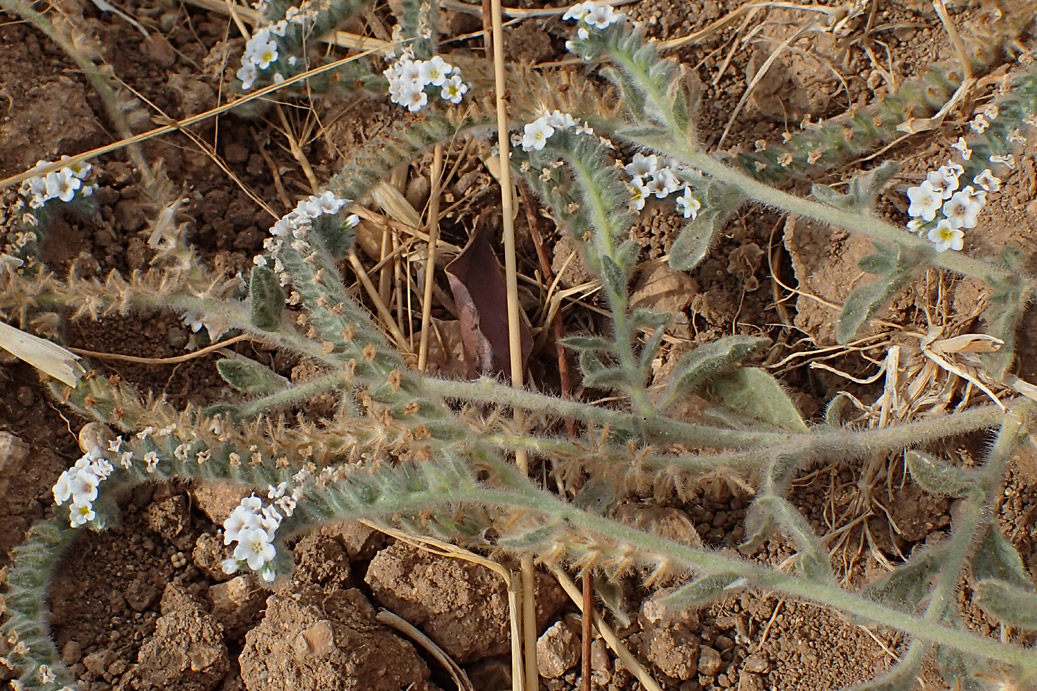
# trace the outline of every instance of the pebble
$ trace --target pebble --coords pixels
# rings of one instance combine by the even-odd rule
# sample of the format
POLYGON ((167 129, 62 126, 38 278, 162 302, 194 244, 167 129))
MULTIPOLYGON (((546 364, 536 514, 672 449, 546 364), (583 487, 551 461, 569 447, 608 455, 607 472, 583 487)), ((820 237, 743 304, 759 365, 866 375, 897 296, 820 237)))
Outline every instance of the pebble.
POLYGON ((757 674, 762 674, 769 671, 769 662, 764 655, 758 653, 749 656, 744 661, 742 666, 745 671, 757 674))
POLYGON ((699 653, 698 670, 702 675, 709 677, 714 677, 720 669, 722 664, 722 660, 719 651, 711 647, 706 646, 702 646, 699 653))
POLYGON ((167 68, 172 66, 177 61, 177 56, 173 47, 165 37, 159 33, 153 31, 142 43, 141 48, 143 53, 146 58, 156 63, 161 67, 167 68))
POLYGON ((224 149, 224 157, 227 163, 239 164, 247 161, 250 153, 248 147, 239 142, 230 142, 224 149))
POLYGON ((1037 199, 1035 199, 1026 204, 1025 210, 1028 215, 1032 217, 1037 218, 1037 199))

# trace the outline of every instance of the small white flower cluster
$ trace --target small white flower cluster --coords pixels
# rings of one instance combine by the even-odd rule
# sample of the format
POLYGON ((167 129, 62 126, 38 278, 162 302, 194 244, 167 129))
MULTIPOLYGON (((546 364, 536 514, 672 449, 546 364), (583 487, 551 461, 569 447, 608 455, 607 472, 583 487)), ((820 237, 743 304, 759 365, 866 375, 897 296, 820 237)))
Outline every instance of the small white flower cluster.
POLYGON ((440 56, 434 56, 428 60, 415 60, 411 55, 405 54, 382 72, 389 83, 389 90, 391 101, 405 107, 412 113, 417 112, 428 103, 427 86, 439 87, 441 99, 458 105, 469 88, 463 81, 459 69, 448 63, 440 56))
POLYGON ((593 130, 585 124, 581 124, 570 114, 554 110, 525 125, 522 135, 513 135, 511 139, 513 145, 522 147, 523 151, 542 150, 546 144, 547 140, 557 131, 572 128, 581 134, 594 135, 593 130))
MULTIPOLYGON (((563 20, 576 20, 579 24, 577 32, 579 40, 586 40, 590 35, 588 27, 602 30, 613 24, 625 19, 626 15, 615 10, 608 2, 589 0, 570 7, 564 14, 563 20)), ((566 49, 572 51, 574 44, 570 41, 566 41, 566 49)))
MULTIPOLYGON (((71 202, 77 195, 86 196, 92 195, 96 189, 96 185, 85 185, 84 181, 92 168, 91 164, 77 163, 50 172, 44 175, 32 177, 24 181, 18 190, 21 196, 26 199, 29 206, 34 209, 39 209, 52 199, 58 199, 63 202, 71 202)), ((41 160, 36 163, 35 170, 51 164, 47 161, 41 160)), ((69 156, 63 156, 61 160, 67 160, 69 156)))
POLYGON ((910 202, 908 213, 912 218, 907 225, 908 229, 919 234, 924 234, 934 244, 937 251, 942 252, 949 249, 957 251, 963 248, 964 230, 974 228, 977 224, 978 215, 986 203, 986 192, 996 192, 1000 187, 1000 181, 988 167, 973 178, 972 183, 959 190, 960 178, 964 173, 964 168, 958 164, 950 162, 936 170, 927 172, 926 179, 919 185, 908 189, 907 195, 910 202))
POLYGON ((52 490, 55 501, 59 506, 71 501, 70 516, 70 526, 78 527, 94 519, 96 515, 93 509, 93 503, 98 495, 98 486, 113 472, 113 466, 102 454, 100 450, 95 448, 81 457, 71 469, 64 471, 58 479, 52 490))
MULTIPOLYGON (((289 31, 304 33, 315 24, 320 12, 326 9, 328 5, 327 0, 302 3, 300 7, 289 7, 283 19, 258 29, 247 42, 242 59, 242 65, 235 76, 241 81, 243 90, 250 90, 262 72, 267 70, 279 60, 283 47, 278 39, 284 38, 289 31)), ((280 71, 275 70, 272 76, 273 83, 282 83, 286 76, 280 71)), ((289 55, 285 61, 288 66, 294 68, 300 61, 295 55, 289 55)))
POLYGON ((624 167, 625 172, 631 177, 628 187, 631 195, 631 211, 639 211, 643 209, 648 197, 652 195, 659 199, 663 199, 676 192, 681 191, 681 195, 676 199, 676 209, 685 218, 694 220, 701 208, 701 202, 693 196, 691 188, 683 183, 677 172, 682 168, 676 162, 662 163, 657 155, 653 154, 647 156, 636 152, 631 162, 624 167))
POLYGON ((267 498, 272 502, 265 506, 262 499, 254 495, 244 498, 224 522, 224 545, 236 544, 232 557, 222 563, 223 572, 233 574, 245 565, 257 573, 264 582, 272 582, 276 575, 272 562, 276 556, 275 535, 285 517, 291 517, 304 493, 301 485, 311 476, 305 469, 293 477, 297 484, 291 493, 287 493, 288 482, 268 487, 267 498))
POLYGON ((204 327, 207 331, 210 339, 214 344, 225 333, 226 329, 221 325, 211 320, 207 319, 199 313, 192 310, 188 310, 181 315, 183 324, 191 329, 192 333, 197 333, 204 327))
MULTIPOLYGON (((274 271, 283 277, 284 268, 279 255, 284 242, 290 240, 299 251, 308 250, 307 236, 314 220, 324 215, 334 215, 353 201, 341 198, 329 191, 325 191, 318 195, 312 195, 305 200, 300 201, 294 209, 276 222, 269 232, 271 236, 264 241, 264 248, 274 259, 274 271)), ((354 213, 345 218, 345 225, 350 228, 359 224, 359 217, 354 213)), ((257 266, 267 266, 268 258, 263 254, 254 256, 253 263, 257 266)))

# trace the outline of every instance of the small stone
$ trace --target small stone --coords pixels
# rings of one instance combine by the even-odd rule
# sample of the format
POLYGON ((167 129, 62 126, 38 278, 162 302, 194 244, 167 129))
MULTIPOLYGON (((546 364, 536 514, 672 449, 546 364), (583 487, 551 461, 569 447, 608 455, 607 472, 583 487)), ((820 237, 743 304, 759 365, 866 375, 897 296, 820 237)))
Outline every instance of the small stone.
POLYGON ((580 656, 578 639, 572 630, 562 622, 556 622, 537 640, 537 663, 540 676, 549 679, 561 677, 565 672, 577 664, 580 656))
POLYGON ((30 387, 26 386, 17 388, 16 397, 20 405, 27 407, 31 406, 35 401, 35 395, 30 387))
POLYGON ((602 687, 606 686, 612 678, 611 661, 605 642, 602 639, 598 638, 591 643, 591 657, 592 683, 602 687))
POLYGON ((702 646, 699 651, 698 668, 698 672, 707 677, 715 677, 722 665, 722 660, 719 651, 711 647, 706 646, 702 646))
POLYGON ((125 673, 129 667, 129 665, 124 659, 117 659, 108 666, 107 670, 108 674, 114 677, 118 677, 125 673))
POLYGON ((134 232, 142 228, 146 221, 145 216, 138 202, 131 200, 121 200, 115 204, 114 210, 117 226, 124 232, 134 232))
POLYGON ((725 635, 719 635, 714 640, 714 644, 716 648, 722 651, 726 651, 732 649, 734 646, 734 640, 725 635))
POLYGON ((249 148, 240 142, 230 142, 224 149, 224 158, 228 163, 237 164, 243 163, 247 161, 249 156, 249 148))
POLYGON ((142 52, 147 59, 156 63, 161 67, 166 68, 170 67, 176 62, 177 56, 173 47, 165 37, 161 34, 153 31, 141 44, 141 48, 142 52))
POLYGON ((1025 210, 1028 215, 1032 217, 1037 218, 1037 199, 1035 199, 1026 204, 1025 210))
POLYGON ((765 687, 764 678, 756 674, 748 673, 738 675, 737 691, 764 691, 765 687))
POLYGON ((745 671, 757 674, 763 674, 769 671, 769 660, 763 655, 758 653, 748 656, 743 662, 742 667, 745 671))
POLYGON ((336 651, 333 628, 330 622, 326 620, 322 620, 302 631, 296 636, 293 642, 293 646, 297 660, 304 663, 307 658, 316 657, 325 657, 336 651))
POLYGON ((89 654, 83 658, 83 663, 87 670, 96 675, 100 676, 106 672, 109 665, 118 657, 116 653, 108 648, 100 651, 89 654))
POLYGON ((61 659, 66 665, 70 666, 79 661, 82 655, 82 647, 76 640, 69 640, 63 647, 61 653, 61 659))

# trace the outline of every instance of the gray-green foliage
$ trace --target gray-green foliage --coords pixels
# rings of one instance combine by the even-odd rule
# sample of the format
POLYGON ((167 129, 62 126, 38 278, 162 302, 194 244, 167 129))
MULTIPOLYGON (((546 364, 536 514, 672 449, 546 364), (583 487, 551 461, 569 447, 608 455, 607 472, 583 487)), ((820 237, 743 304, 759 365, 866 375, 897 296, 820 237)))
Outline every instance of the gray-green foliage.
MULTIPOLYGON (((273 265, 252 269, 246 298, 206 298, 189 276, 164 293, 155 289, 167 277, 156 271, 131 280, 69 286, 51 277, 0 276, 8 295, 30 295, 39 306, 170 309, 217 316, 232 329, 313 363, 311 376, 296 381, 240 354, 219 360, 217 371, 238 392, 212 408, 177 410, 98 374, 59 394, 73 408, 111 427, 137 462, 116 468, 101 494, 143 482, 190 477, 238 482, 260 489, 282 482, 300 483, 299 509, 277 531, 278 575, 291 571, 286 540, 325 522, 364 518, 466 542, 562 562, 579 562, 612 578, 648 569, 685 579, 664 601, 668 607, 701 607, 741 588, 757 588, 835 608, 857 619, 902 631, 910 641, 896 668, 857 689, 906 689, 930 650, 946 675, 966 687, 982 683, 972 674, 988 662, 1017 669, 1021 677, 1037 671, 1034 652, 966 630, 957 612, 958 583, 966 578, 982 610, 1002 623, 1032 629, 1035 589, 1019 555, 992 518, 1005 467, 1032 417, 1026 403, 1008 399, 1008 411, 991 405, 868 431, 844 425, 837 409, 821 425, 805 419, 779 381, 759 364, 770 339, 735 335, 700 345, 679 359, 661 392, 649 389, 653 361, 661 354, 671 315, 630 308, 629 284, 638 267, 639 248, 629 233, 636 219, 609 140, 671 156, 689 170, 686 181, 705 206, 674 241, 671 267, 690 271, 707 257, 727 219, 743 204, 758 203, 866 234, 878 249, 860 267, 876 278, 850 294, 836 330, 844 342, 928 263, 985 280, 996 290, 986 321, 1008 342, 1034 284, 1016 255, 994 262, 934 255, 927 244, 875 216, 874 199, 897 171, 895 163, 883 163, 841 192, 817 185, 812 202, 767 185, 779 157, 741 159, 748 172, 729 167, 697 145, 695 130, 696 85, 690 71, 630 26, 618 23, 577 42, 578 52, 597 61, 620 94, 619 109, 606 111, 599 102, 577 103, 575 115, 594 125, 594 134, 574 128, 557 131, 541 150, 515 151, 511 166, 542 199, 560 226, 580 244, 587 268, 600 280, 612 324, 603 333, 572 335, 562 343, 577 355, 584 386, 611 392, 619 401, 608 408, 509 387, 491 380, 450 382, 414 372, 347 288, 338 262, 355 238, 339 216, 317 219, 308 235, 285 240, 273 265), (797 472, 826 463, 846 463, 905 453, 911 476, 924 490, 960 501, 949 536, 918 547, 907 563, 859 592, 840 587, 824 538, 788 494, 797 472), (783 570, 687 544, 612 519, 608 509, 626 486, 646 480, 688 485, 700 475, 738 471, 758 487, 746 521, 745 552, 769 540, 785 540, 797 552, 795 570, 783 570), (573 503, 522 475, 509 460, 520 449, 561 472, 596 478, 573 503), (1000 427, 996 444, 982 464, 967 470, 935 455, 929 444, 1000 427), (337 401, 334 414, 319 425, 293 415, 317 395, 337 401), (704 402, 703 422, 674 418, 678 405, 694 394, 704 402), (576 439, 550 431, 562 418, 576 422, 576 439), (512 429, 513 411, 524 412, 531 426, 512 429), (311 463, 315 478, 296 481, 295 472, 311 463)), ((46 632, 46 589, 58 559, 73 536, 60 518, 37 525, 13 557, 4 631, 26 644, 14 658, 26 687, 51 690, 68 681, 46 632), (44 684, 39 665, 53 667, 59 680, 44 684)), ((326 186, 340 195, 359 200, 390 172, 433 146, 485 128, 493 115, 475 104, 461 116, 440 108, 388 128, 360 151, 326 186)), ((400 27, 420 58, 436 51, 435 6, 406 1, 400 27)), ((1004 124, 1033 118, 1036 79, 1027 71, 1000 100, 1004 124)), ((823 129, 828 144, 803 136, 788 142, 798 171, 815 150, 836 156, 864 145, 837 141, 836 129, 823 129)), ((910 113, 911 92, 890 98, 883 112, 910 113)), ((97 527, 114 518, 115 502, 99 502, 97 527)), ((975 147, 988 155, 1002 151, 996 138, 975 147)), ((545 94, 554 88, 549 77, 540 77, 545 94)), ((867 130, 868 121, 854 115, 853 125, 867 130)), ((276 19, 288 8, 279 5, 269 10, 276 19)))

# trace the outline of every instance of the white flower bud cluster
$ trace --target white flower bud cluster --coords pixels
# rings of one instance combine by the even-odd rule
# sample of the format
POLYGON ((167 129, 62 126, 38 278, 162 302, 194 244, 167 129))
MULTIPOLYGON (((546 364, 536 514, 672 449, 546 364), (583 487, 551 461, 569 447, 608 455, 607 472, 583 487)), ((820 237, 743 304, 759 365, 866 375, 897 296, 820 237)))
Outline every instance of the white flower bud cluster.
MULTIPOLYGON (((77 194, 84 197, 92 195, 96 189, 96 185, 85 185, 84 181, 92 168, 89 163, 77 163, 39 176, 35 176, 24 181, 18 191, 32 209, 42 208, 47 202, 56 199, 67 203, 76 198, 77 194)), ((51 164, 41 159, 33 169, 38 169, 51 164)), ((69 156, 63 156, 61 160, 67 160, 69 156)))
POLYGON ((70 526, 78 527, 94 519, 96 515, 93 509, 93 503, 98 495, 98 487, 113 471, 113 466, 102 454, 100 449, 94 448, 78 460, 74 466, 60 475, 52 490, 55 502, 59 506, 71 501, 70 516, 70 526))
MULTIPOLYGON (((352 203, 352 200, 340 198, 330 191, 325 191, 318 195, 312 195, 305 200, 300 201, 294 209, 276 222, 270 229, 270 237, 264 241, 264 248, 273 259, 273 270, 282 277, 282 284, 288 279, 284 274, 284 268, 279 255, 284 243, 288 241, 301 251, 308 250, 308 233, 314 220, 324 215, 336 215, 346 206, 352 203)), ((345 219, 345 227, 352 228, 359 224, 359 216, 352 214, 345 219)), ((268 265, 267 255, 256 255, 252 262, 259 267, 268 265)))
POLYGON ((910 202, 907 214, 913 218, 907 223, 908 229, 919 234, 923 234, 934 244, 937 251, 942 252, 949 249, 957 251, 963 248, 964 230, 974 228, 977 224, 978 215, 986 203, 986 192, 996 192, 1000 187, 1000 181, 988 167, 973 178, 972 184, 960 189, 960 178, 964 173, 964 168, 958 164, 950 162, 936 170, 927 171, 926 179, 919 185, 908 189, 907 196, 910 202))
POLYGON ((434 56, 428 60, 415 60, 411 55, 405 54, 382 72, 389 83, 390 98, 392 102, 405 107, 412 113, 419 112, 428 102, 427 86, 438 87, 440 98, 458 105, 469 88, 463 81, 459 69, 448 63, 440 56, 434 56))
MULTIPOLYGON (((567 21, 574 20, 578 22, 577 35, 579 40, 583 41, 589 38, 591 28, 602 30, 615 23, 622 21, 627 18, 624 13, 616 11, 610 3, 602 1, 587 0, 567 9, 562 18, 567 21)), ((575 52, 576 45, 571 41, 566 41, 565 46, 568 51, 575 52)))
POLYGON ((631 162, 624 167, 625 172, 631 177, 628 187, 631 195, 630 211, 639 211, 643 209, 649 196, 653 195, 659 199, 664 199, 681 190, 681 194, 676 201, 676 209, 685 218, 694 220, 701 207, 701 202, 693 196, 691 188, 683 182, 677 172, 684 168, 674 161, 663 163, 655 153, 647 156, 636 152, 631 162))
POLYGON ((572 128, 582 134, 594 135, 593 130, 585 123, 581 124, 570 114, 554 110, 525 125, 522 135, 512 135, 511 141, 514 146, 521 146, 525 152, 543 149, 547 141, 557 131, 572 128))
POLYGON ((292 516, 299 500, 304 496, 303 484, 311 476, 306 470, 294 475, 296 486, 289 494, 287 481, 268 487, 267 498, 272 501, 265 506, 262 499, 254 495, 244 498, 224 522, 224 545, 236 544, 232 557, 222 562, 222 570, 230 575, 245 566, 258 573, 263 582, 272 582, 276 575, 272 563, 276 556, 275 535, 284 518, 292 516))
MULTIPOLYGON (((320 12, 326 10, 330 2, 325 0, 303 3, 300 7, 289 7, 283 19, 258 29, 247 42, 242 58, 242 66, 235 75, 241 82, 241 88, 246 91, 252 88, 261 73, 273 69, 271 78, 273 83, 282 83, 286 75, 276 68, 282 53, 286 52, 285 47, 278 39, 284 38, 288 32, 305 34, 316 23, 320 12)), ((298 63, 298 58, 290 54, 285 61, 288 67, 294 68, 298 63)))

